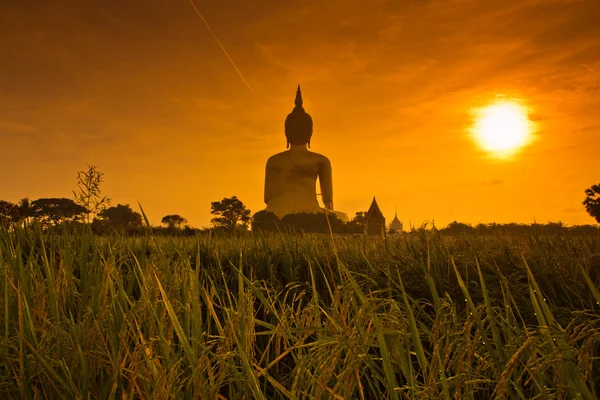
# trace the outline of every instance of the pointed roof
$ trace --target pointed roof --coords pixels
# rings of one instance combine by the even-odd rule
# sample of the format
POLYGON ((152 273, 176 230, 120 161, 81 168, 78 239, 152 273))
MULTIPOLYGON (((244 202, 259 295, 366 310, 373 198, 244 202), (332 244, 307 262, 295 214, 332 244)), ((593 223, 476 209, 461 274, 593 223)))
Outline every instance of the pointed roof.
POLYGON ((366 217, 367 222, 373 219, 377 220, 377 219, 381 220, 385 219, 376 201, 375 197, 373 197, 373 200, 369 209, 367 212, 366 217))
POLYGON ((392 223, 397 221, 398 222, 402 222, 398 219, 397 214, 397 204, 395 207, 395 215, 393 221, 392 219, 392 223))

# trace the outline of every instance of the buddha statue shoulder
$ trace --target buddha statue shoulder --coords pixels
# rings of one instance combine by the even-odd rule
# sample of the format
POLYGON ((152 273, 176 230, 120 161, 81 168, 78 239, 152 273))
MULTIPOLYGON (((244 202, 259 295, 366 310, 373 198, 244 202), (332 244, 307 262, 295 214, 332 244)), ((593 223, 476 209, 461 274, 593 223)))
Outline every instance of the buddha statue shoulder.
POLYGON ((345 213, 334 211, 333 195, 332 169, 330 160, 325 156, 309 150, 313 129, 312 117, 304 111, 300 87, 298 86, 295 102, 295 108, 287 117, 285 123, 285 133, 287 140, 287 150, 274 155, 269 158, 266 165, 264 200, 267 206, 266 210, 274 213, 280 218, 287 214, 329 212, 335 213, 338 218, 347 222, 348 218, 345 213), (317 178, 319 182, 320 190, 324 207, 320 206, 317 199, 316 186, 317 178))

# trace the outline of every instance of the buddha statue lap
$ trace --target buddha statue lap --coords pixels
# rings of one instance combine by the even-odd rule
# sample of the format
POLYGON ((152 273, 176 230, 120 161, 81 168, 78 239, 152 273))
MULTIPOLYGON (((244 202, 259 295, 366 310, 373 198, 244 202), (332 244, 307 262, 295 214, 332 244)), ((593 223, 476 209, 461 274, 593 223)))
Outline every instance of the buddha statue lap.
POLYGON ((315 213, 328 212, 333 213, 341 220, 348 221, 348 217, 344 212, 334 211, 333 198, 332 170, 330 161, 326 156, 309 151, 313 127, 312 117, 304 111, 300 87, 298 86, 295 101, 295 108, 287 117, 285 123, 285 132, 288 150, 271 156, 268 160, 266 166, 264 201, 267 205, 266 211, 271 211, 280 218, 288 214, 303 213, 315 213), (321 194, 324 207, 320 206, 317 199, 316 186, 317 177, 319 181, 321 194))

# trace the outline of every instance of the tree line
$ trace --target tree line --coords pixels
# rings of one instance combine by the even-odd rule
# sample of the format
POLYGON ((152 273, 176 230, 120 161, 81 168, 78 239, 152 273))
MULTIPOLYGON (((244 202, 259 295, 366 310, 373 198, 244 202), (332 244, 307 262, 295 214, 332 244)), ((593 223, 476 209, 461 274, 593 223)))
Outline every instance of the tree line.
POLYGON ((211 202, 211 214, 215 216, 211 219, 212 229, 227 232, 264 231, 274 231, 320 233, 326 233, 331 231, 335 233, 363 233, 364 227, 365 212, 358 212, 353 220, 348 222, 341 221, 334 213, 307 213, 289 214, 280 219, 273 213, 265 210, 259 211, 253 214, 236 195, 230 198, 225 198, 220 201, 211 202))
MULTIPOLYGON (((72 225, 89 224, 93 231, 98 234, 109 233, 114 231, 132 233, 138 232, 143 226, 141 214, 135 211, 127 204, 121 204, 111 205, 112 202, 110 198, 102 194, 101 186, 104 174, 94 165, 88 165, 88 169, 77 172, 77 190, 73 191, 73 198, 42 198, 31 201, 27 198, 23 198, 16 204, 0 199, 0 224, 9 227, 19 224, 40 223, 43 227, 62 225, 72 225)), ((186 219, 177 214, 171 214, 163 217, 161 222, 166 230, 185 229, 186 219)))
POLYGON ((561 222, 549 222, 545 224, 536 223, 530 224, 507 223, 505 224, 492 223, 484 224, 482 223, 474 225, 453 221, 445 227, 437 230, 442 234, 454 236, 467 234, 468 235, 500 235, 504 234, 513 236, 518 235, 552 234, 572 236, 583 236, 600 235, 600 228, 595 225, 580 225, 568 226, 561 222))
POLYGON ((119 204, 99 210, 94 218, 90 220, 90 210, 69 198, 42 198, 31 201, 27 198, 23 198, 17 205, 0 199, 0 223, 9 227, 21 223, 27 224, 34 222, 47 226, 84 224, 90 221, 92 226, 97 229, 105 226, 123 230, 130 230, 141 226, 142 219, 140 214, 132 210, 130 206, 119 204))
MULTIPOLYGON (((88 224, 95 233, 104 234, 115 231, 131 233, 136 233, 143 229, 142 215, 134 210, 127 204, 118 204, 113 206, 110 198, 103 195, 101 188, 104 174, 94 165, 88 165, 87 170, 77 172, 77 190, 73 191, 73 198, 42 198, 31 201, 27 198, 23 198, 16 204, 0 199, 0 225, 11 227, 17 224, 39 223, 46 226, 88 224)), ((253 214, 238 197, 234 196, 220 201, 211 202, 212 226, 208 230, 228 232, 267 231, 301 232, 355 234, 364 232, 366 212, 357 212, 352 220, 346 222, 339 220, 334 213, 321 213, 317 214, 303 213, 286 215, 280 219, 273 213, 263 210, 253 214)), ((529 225, 512 223, 508 224, 479 224, 474 226, 456 221, 437 231, 451 235, 468 233, 477 234, 527 234, 537 232, 545 232, 565 234, 596 234, 599 228, 591 225, 584 225, 568 227, 561 222, 529 225)), ((162 226, 152 228, 158 232, 192 234, 203 230, 193 229, 187 225, 187 219, 178 214, 168 214, 161 219, 162 226)), ((590 216, 600 223, 600 183, 585 190, 586 197, 582 204, 590 216)))

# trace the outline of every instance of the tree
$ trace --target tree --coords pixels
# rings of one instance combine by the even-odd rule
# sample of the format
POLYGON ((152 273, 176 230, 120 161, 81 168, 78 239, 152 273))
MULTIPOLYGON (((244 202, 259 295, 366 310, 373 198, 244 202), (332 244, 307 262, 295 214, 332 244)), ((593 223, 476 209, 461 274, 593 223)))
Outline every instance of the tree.
POLYGON ((85 217, 85 222, 89 223, 92 217, 96 215, 110 205, 111 199, 105 196, 102 196, 100 186, 104 174, 97 170, 97 166, 92 165, 88 165, 88 171, 77 171, 78 192, 73 191, 73 193, 76 203, 84 207, 88 210, 85 217))
POLYGON ((595 218, 596 222, 600 223, 600 184, 596 184, 585 190, 586 198, 582 203, 588 213, 591 217, 595 218))
POLYGON ((20 219, 26 222, 28 222, 30 217, 32 216, 32 210, 31 203, 29 199, 30 198, 25 197, 20 200, 18 206, 19 213, 20 217, 20 219))
POLYGON ((88 212, 86 208, 76 203, 72 200, 67 198, 41 198, 31 202, 31 216, 43 222, 51 222, 55 225, 66 221, 76 221, 80 219, 82 215, 88 212))
POLYGON ((352 220, 345 223, 344 232, 349 233, 363 233, 365 228, 364 226, 366 222, 366 212, 356 212, 355 216, 352 220))
POLYGON ((128 231, 136 229, 142 225, 142 215, 136 212, 128 205, 117 204, 116 206, 110 207, 99 212, 98 215, 100 217, 108 224, 116 230, 124 230, 128 231))
POLYGON ((211 202, 211 214, 216 215, 211 221, 217 228, 223 228, 229 231, 234 231, 236 227, 240 226, 246 228, 251 219, 251 211, 235 196, 229 198, 225 198, 219 202, 211 202))
POLYGON ((253 215, 252 222, 252 231, 277 231, 280 220, 275 213, 265 210, 261 210, 253 215))
POLYGON ((19 222, 20 218, 18 206, 8 201, 0 200, 0 225, 9 226, 13 225, 13 224, 19 222))
POLYGON ((161 220, 161 223, 165 225, 169 228, 177 228, 177 229, 181 228, 181 225, 188 223, 187 219, 177 214, 171 214, 173 215, 168 215, 164 216, 161 220))
POLYGON ((355 217, 350 221, 360 225, 364 225, 366 222, 366 216, 367 212, 363 211, 364 212, 356 212, 355 217))
POLYGON ((444 228, 440 229, 440 232, 453 235, 459 235, 467 233, 471 233, 475 230, 474 229, 471 225, 455 221, 454 221, 447 225, 448 226, 444 228))

